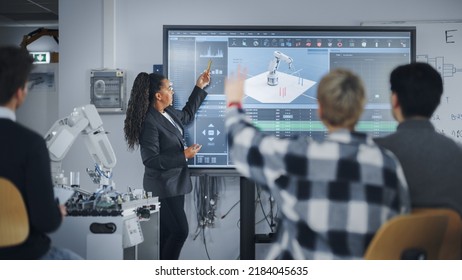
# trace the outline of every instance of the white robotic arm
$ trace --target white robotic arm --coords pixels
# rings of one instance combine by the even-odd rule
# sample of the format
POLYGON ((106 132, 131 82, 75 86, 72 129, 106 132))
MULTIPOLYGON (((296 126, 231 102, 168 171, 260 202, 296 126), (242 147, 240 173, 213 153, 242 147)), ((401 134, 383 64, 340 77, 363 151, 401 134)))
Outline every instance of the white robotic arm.
POLYGON ((278 83, 278 77, 277 70, 279 66, 281 60, 285 61, 289 65, 289 69, 293 69, 292 68, 293 59, 290 57, 279 51, 274 51, 274 57, 269 66, 269 72, 267 76, 267 81, 268 85, 273 86, 277 85, 278 83))
POLYGON ((112 169, 116 163, 116 159, 115 154, 109 141, 107 135, 102 126, 102 121, 94 105, 91 104, 81 107, 74 108, 73 112, 67 117, 57 120, 47 133, 45 137, 51 160, 52 177, 54 183, 58 185, 66 184, 64 176, 61 167, 61 162, 78 136, 82 135, 87 149, 96 164, 97 176, 100 176, 100 185, 110 185, 109 179, 112 175, 112 169))

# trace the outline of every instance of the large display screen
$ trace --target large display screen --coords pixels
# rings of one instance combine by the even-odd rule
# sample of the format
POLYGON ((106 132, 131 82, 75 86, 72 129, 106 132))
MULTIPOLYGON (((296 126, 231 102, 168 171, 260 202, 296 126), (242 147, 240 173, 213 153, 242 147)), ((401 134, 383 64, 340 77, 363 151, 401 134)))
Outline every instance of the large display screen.
POLYGON ((184 131, 187 144, 197 143, 202 145, 201 152, 188 162, 191 168, 233 168, 233 162, 228 153, 228 146, 224 124, 226 104, 224 93, 224 81, 228 74, 236 71, 238 64, 247 69, 246 94, 243 105, 246 113, 257 127, 264 132, 279 137, 292 137, 298 135, 305 135, 319 140, 326 137, 327 132, 317 115, 316 89, 318 83, 324 74, 335 68, 348 68, 358 74, 364 81, 367 92, 367 105, 356 130, 368 133, 374 137, 386 135, 396 130, 397 124, 391 115, 390 104, 389 74, 396 66, 415 61, 415 27, 329 27, 279 26, 170 26, 164 26, 163 54, 164 73, 173 84, 175 90, 174 99, 174 106, 180 110, 185 104, 198 76, 211 64, 210 69, 212 82, 206 89, 209 94, 196 115, 196 120, 184 131))

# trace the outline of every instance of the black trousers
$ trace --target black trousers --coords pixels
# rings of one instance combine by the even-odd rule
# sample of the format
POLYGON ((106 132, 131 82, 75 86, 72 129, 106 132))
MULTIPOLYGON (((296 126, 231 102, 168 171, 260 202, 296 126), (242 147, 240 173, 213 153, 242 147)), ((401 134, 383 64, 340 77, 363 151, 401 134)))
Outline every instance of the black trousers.
POLYGON ((160 211, 160 260, 176 260, 178 259, 182 248, 189 232, 188 223, 184 209, 184 202, 185 198, 184 194, 179 196, 170 197, 159 199, 161 204, 160 211))

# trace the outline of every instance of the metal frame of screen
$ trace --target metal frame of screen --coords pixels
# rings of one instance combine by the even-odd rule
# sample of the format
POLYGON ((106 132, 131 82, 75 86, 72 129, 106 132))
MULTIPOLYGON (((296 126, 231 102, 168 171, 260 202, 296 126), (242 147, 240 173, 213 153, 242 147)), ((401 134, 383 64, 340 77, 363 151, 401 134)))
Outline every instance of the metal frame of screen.
POLYGON ((388 75, 393 68, 399 65, 416 61, 416 28, 410 26, 243 26, 163 25, 163 71, 173 84, 175 90, 174 106, 180 110, 185 104, 199 74, 212 62, 211 68, 212 82, 206 89, 209 94, 196 115, 195 121, 186 129, 185 134, 188 144, 197 143, 202 144, 201 152, 188 162, 193 172, 224 173, 233 172, 234 168, 229 153, 224 125, 225 99, 223 92, 224 80, 239 64, 247 68, 249 77, 246 82, 246 97, 243 103, 246 113, 262 131, 281 137, 293 137, 297 135, 305 135, 317 140, 323 139, 327 133, 317 116, 317 105, 315 94, 318 80, 331 69, 339 67, 348 68, 359 74, 365 83, 368 94, 366 109, 356 129, 369 133, 374 137, 388 134, 395 130, 396 125, 389 108, 389 96, 388 75))

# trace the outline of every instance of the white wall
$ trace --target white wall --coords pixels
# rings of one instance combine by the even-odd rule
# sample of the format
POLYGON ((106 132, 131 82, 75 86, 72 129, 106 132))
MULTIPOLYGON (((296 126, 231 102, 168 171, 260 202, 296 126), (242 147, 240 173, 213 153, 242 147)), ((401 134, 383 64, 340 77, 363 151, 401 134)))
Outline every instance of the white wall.
MULTIPOLYGON (((440 20, 461 19, 462 1, 456 0, 423 1, 419 0, 349 0, 313 0, 309 1, 291 0, 273 0, 259 1, 237 0, 230 1, 182 0, 157 1, 149 0, 115 0, 115 66, 126 70, 128 74, 127 89, 129 93, 135 76, 142 71, 151 72, 153 64, 162 64, 162 26, 170 24, 195 25, 205 24, 213 25, 358 25, 364 21, 431 20, 440 20)), ((60 0, 59 5, 60 14, 59 27, 60 31, 59 102, 60 118, 69 114, 73 107, 89 103, 89 69, 103 67, 103 0, 60 0)), ((124 115, 102 115, 105 129, 111 132, 109 137, 116 152, 118 163, 114 170, 114 179, 119 190, 125 191, 127 186, 142 187, 143 166, 138 151, 128 153, 124 142, 123 131, 124 115)), ((207 246, 211 259, 234 259, 238 257, 239 237, 237 225, 239 217, 238 208, 228 217, 220 221, 214 229, 206 231, 207 246)), ((78 141, 71 150, 63 165, 66 171, 82 171, 92 165, 91 159, 85 150, 83 144, 78 141)), ((222 189, 219 205, 219 212, 224 214, 239 198, 236 180, 228 178, 226 187, 222 189)), ((201 237, 194 241, 190 237, 180 257, 184 259, 207 259, 201 237)), ((191 219, 190 232, 194 234, 195 228, 193 196, 187 196, 187 207, 191 219)), ((81 175, 82 186, 91 186, 90 181, 81 175)))
MULTIPOLYGON (((55 81, 54 87, 48 92, 36 88, 29 91, 28 97, 22 106, 16 112, 17 121, 44 136, 49 128, 58 117, 58 92, 57 88, 58 70, 58 64, 54 63, 46 65, 36 65, 32 72, 43 73, 54 73, 55 81)), ((11 26, 0 26, 0 45, 9 45, 20 46, 24 36, 34 31, 40 27, 36 26, 27 26, 13 25, 11 26)), ((42 51, 57 52, 59 47, 56 41, 50 36, 43 36, 26 47, 30 51, 42 51)), ((51 29, 57 29, 57 23, 56 25, 40 26, 51 29)))

